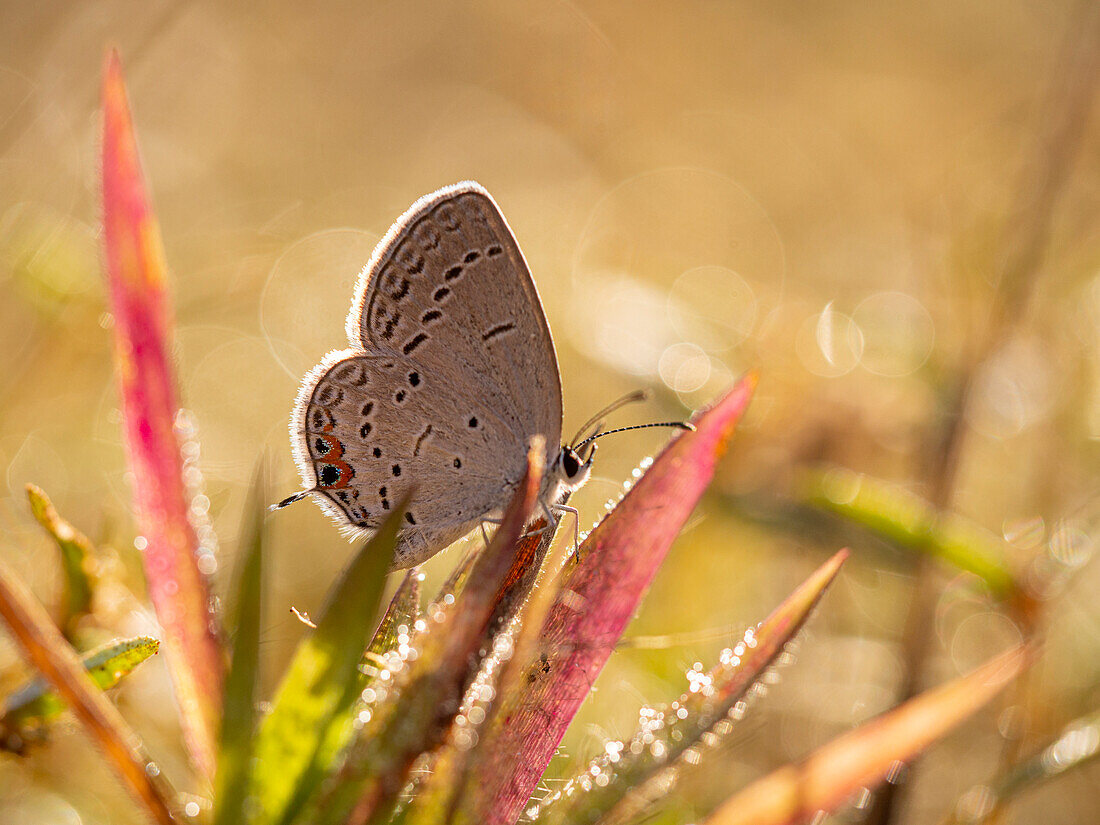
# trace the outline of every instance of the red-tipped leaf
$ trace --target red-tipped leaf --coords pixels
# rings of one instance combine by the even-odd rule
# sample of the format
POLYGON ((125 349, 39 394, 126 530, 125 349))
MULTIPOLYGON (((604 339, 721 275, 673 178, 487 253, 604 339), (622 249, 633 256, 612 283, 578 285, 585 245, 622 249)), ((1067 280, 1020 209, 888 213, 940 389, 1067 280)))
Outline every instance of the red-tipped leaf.
POLYGON ((683 433, 672 441, 612 512, 595 529, 580 547, 580 560, 565 571, 557 600, 550 608, 540 634, 541 652, 547 657, 531 670, 519 695, 511 698, 498 714, 499 723, 480 750, 492 756, 474 793, 475 819, 498 825, 511 825, 535 789, 566 730, 638 606, 668 550, 712 478, 717 461, 751 397, 757 379, 752 374, 736 384, 725 396, 694 419, 695 431, 683 433))
POLYGON ((103 228, 107 280, 114 321, 114 349, 124 437, 133 483, 135 521, 144 541, 143 558, 149 593, 163 630, 163 641, 181 711, 188 747, 197 766, 207 777, 213 776, 215 732, 220 714, 224 660, 216 636, 208 589, 196 559, 197 539, 188 515, 189 498, 182 474, 183 464, 174 425, 178 409, 175 378, 170 357, 170 307, 166 288, 167 272, 158 226, 145 187, 120 63, 116 52, 108 55, 102 87, 103 117, 102 162, 103 228))

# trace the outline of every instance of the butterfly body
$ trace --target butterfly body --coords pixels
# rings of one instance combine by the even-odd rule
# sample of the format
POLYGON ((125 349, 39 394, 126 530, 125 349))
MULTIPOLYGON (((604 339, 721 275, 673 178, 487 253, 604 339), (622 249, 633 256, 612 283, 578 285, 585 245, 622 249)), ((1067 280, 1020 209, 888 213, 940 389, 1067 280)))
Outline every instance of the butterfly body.
POLYGON ((383 237, 359 279, 346 326, 350 347, 331 352, 305 377, 294 408, 290 428, 296 463, 307 492, 352 536, 375 529, 399 501, 412 492, 393 565, 396 570, 420 563, 484 522, 498 518, 522 479, 529 442, 537 435, 545 441, 547 474, 539 497, 546 513, 564 492, 584 484, 589 468, 570 447, 561 448, 562 410, 560 377, 552 339, 535 285, 514 236, 492 198, 476 183, 466 181, 420 198, 383 237))

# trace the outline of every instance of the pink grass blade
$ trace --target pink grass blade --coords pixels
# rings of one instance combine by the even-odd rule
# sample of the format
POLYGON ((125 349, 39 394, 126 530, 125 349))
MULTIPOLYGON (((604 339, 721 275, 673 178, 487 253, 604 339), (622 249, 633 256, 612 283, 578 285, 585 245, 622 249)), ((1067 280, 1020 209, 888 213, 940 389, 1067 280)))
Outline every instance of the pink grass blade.
POLYGON ((579 561, 565 569, 557 601, 549 608, 539 639, 547 660, 535 662, 517 695, 503 696, 496 729, 487 731, 479 749, 487 760, 478 767, 480 781, 463 804, 467 819, 502 825, 514 823, 550 761, 560 741, 641 600, 672 543, 713 477, 715 465, 750 399, 757 379, 751 374, 695 419, 696 431, 681 434, 660 455, 649 470, 581 545, 579 561))
POLYGON ((632 739, 609 751, 591 762, 579 776, 539 804, 527 807, 527 816, 551 823, 585 822, 618 823, 632 821, 670 790, 684 765, 676 762, 686 751, 697 746, 706 734, 715 734, 737 702, 744 698, 783 652, 787 644, 802 627, 850 554, 843 549, 822 565, 785 599, 763 622, 746 632, 740 642, 722 652, 719 664, 703 675, 671 706, 649 709, 632 739), (603 775, 605 781, 597 784, 591 778, 603 775))
POLYGON ((136 801, 161 825, 170 825, 174 822, 169 801, 172 795, 157 771, 149 771, 150 761, 143 753, 137 736, 86 671, 83 664, 41 605, 2 560, 0 560, 0 614, 29 659, 78 717, 136 801))
POLYGON ((881 783, 894 764, 909 760, 984 705, 1022 671, 1029 659, 1029 650, 1019 645, 994 658, 969 674, 925 693, 841 736, 812 753, 807 759, 784 767, 757 781, 725 802, 707 821, 707 825, 791 825, 813 819, 819 811, 833 811, 861 789, 881 783))
POLYGON ((166 288, 167 272, 157 223, 145 187, 120 62, 114 51, 107 58, 103 82, 102 196, 106 270, 114 321, 115 359, 125 439, 132 476, 136 525, 146 542, 143 557, 148 589, 162 627, 165 647, 191 756, 203 775, 213 777, 216 732, 220 715, 224 661, 217 639, 207 584, 196 562, 196 534, 188 518, 188 496, 182 474, 182 461, 174 424, 178 409, 175 380, 170 358, 170 306, 166 288))

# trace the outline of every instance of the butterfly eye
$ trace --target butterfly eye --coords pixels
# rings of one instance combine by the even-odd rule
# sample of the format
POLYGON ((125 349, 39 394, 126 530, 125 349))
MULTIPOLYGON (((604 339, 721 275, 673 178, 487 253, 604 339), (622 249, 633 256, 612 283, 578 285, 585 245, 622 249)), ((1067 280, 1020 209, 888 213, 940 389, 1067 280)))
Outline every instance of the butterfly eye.
POLYGON ((571 448, 568 447, 563 449, 561 457, 561 465, 566 477, 572 479, 578 474, 581 468, 581 464, 578 454, 571 448))

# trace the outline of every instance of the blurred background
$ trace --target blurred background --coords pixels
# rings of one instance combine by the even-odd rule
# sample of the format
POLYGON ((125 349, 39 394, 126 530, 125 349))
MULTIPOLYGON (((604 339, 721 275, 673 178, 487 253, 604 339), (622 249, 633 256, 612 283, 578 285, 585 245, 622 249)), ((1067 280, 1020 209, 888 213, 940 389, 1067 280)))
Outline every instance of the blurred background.
MULTIPOLYGON (((178 371, 205 488, 193 507, 205 544, 218 547, 217 588, 228 585, 248 479, 262 449, 273 458, 278 498, 298 489, 285 427, 300 377, 328 350, 340 347, 354 279, 387 226, 420 195, 469 177, 491 190, 517 234, 542 296, 561 360, 567 433, 623 391, 652 387, 654 401, 616 414, 615 425, 687 416, 752 367, 762 375, 758 393, 712 490, 672 551, 644 605, 549 768, 547 788, 612 738, 631 735, 638 705, 675 699, 695 661, 707 666, 830 553, 848 544, 854 555, 803 636, 796 659, 708 761, 654 813, 656 822, 694 822, 736 788, 894 704, 904 692, 953 677, 1024 637, 1026 619, 1046 641, 1029 681, 980 714, 918 761, 893 821, 920 823, 984 815, 989 784, 1011 757, 1036 751, 1073 719, 1100 708, 1100 629, 1097 472, 1100 455, 1100 141, 1093 89, 1072 66, 1078 8, 1069 2, 788 3, 420 2, 223 4, 208 2, 6 3, 0 17, 0 552, 50 605, 62 586, 55 547, 30 516, 23 485, 34 481, 97 546, 98 619, 116 635, 156 634, 134 543, 98 235, 98 82, 106 47, 118 45, 172 275, 178 371), (1030 613, 997 602, 974 575, 918 556, 807 504, 807 478, 836 466, 867 474, 967 517, 1020 578, 1030 613)), ((141 822, 86 738, 69 722, 24 758, 0 752, 0 820, 19 823, 141 822)), ((314 611, 353 549, 311 503, 274 516, 271 602, 264 634, 268 694, 304 628, 288 610, 314 611)), ((188 787, 163 656, 128 678, 115 697, 168 775, 188 787)), ((1099 771, 1095 763, 1019 796, 1001 821, 1095 822, 1099 771)), ((573 499, 587 527, 667 434, 653 429, 604 441, 594 479, 573 499)), ((13 645, 0 637, 0 686, 9 687, 28 673, 13 645)), ((426 564, 429 594, 459 558, 454 549, 426 564)), ((872 798, 859 798, 834 821, 868 821, 872 798)))

